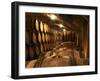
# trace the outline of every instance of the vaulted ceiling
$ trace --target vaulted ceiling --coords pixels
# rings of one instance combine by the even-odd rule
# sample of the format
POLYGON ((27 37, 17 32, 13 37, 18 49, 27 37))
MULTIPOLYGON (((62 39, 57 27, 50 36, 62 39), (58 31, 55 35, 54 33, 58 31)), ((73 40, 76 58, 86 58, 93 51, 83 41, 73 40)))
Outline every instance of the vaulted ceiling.
POLYGON ((88 24, 89 22, 89 16, 87 15, 76 15, 62 14, 52 14, 54 15, 58 18, 55 20, 50 19, 48 16, 49 15, 47 14, 52 15, 51 13, 31 13, 31 14, 33 18, 36 17, 40 18, 41 20, 49 24, 50 25, 52 26, 50 27, 58 27, 57 23, 58 24, 63 24, 66 29, 69 30, 76 31, 80 31, 81 27, 84 27, 84 24, 88 24))

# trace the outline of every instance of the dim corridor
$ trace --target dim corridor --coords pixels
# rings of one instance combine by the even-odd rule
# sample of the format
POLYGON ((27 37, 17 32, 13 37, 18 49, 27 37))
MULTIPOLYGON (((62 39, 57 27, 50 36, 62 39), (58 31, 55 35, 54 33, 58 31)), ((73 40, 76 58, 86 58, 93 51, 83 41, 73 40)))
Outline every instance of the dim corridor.
POLYGON ((54 67, 71 66, 88 65, 89 65, 89 41, 88 43, 89 37, 88 38, 89 33, 89 26, 88 21, 89 23, 89 17, 87 16, 75 15, 61 14, 43 13, 29 13, 27 12, 25 16, 26 20, 25 37, 25 67, 28 68, 46 67, 54 67))

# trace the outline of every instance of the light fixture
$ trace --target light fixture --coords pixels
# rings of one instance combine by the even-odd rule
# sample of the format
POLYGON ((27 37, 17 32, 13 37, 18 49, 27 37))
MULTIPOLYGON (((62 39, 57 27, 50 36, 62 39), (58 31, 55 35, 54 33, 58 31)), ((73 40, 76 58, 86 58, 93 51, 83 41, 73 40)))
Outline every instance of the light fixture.
POLYGON ((63 32, 67 31, 65 30, 67 29, 63 29, 63 32))
POLYGON ((57 25, 61 28, 63 28, 66 27, 62 24, 55 24, 57 25))
POLYGON ((56 20, 57 18, 57 16, 53 14, 48 14, 47 16, 51 18, 52 20, 56 20))
POLYGON ((62 24, 59 24, 59 25, 61 28, 64 27, 62 24))

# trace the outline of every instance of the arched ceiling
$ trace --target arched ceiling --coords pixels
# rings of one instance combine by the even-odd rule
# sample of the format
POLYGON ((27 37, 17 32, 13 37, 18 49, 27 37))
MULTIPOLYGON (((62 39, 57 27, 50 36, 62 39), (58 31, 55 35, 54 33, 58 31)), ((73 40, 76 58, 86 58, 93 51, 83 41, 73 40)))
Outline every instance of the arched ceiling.
POLYGON ((50 27, 59 27, 58 23, 59 24, 62 24, 66 30, 76 31, 80 31, 81 28, 84 27, 84 24, 88 24, 89 22, 89 16, 87 15, 73 15, 65 14, 61 14, 47 13, 31 13, 31 14, 33 18, 36 17, 40 18, 41 20, 49 24, 50 25, 52 26, 50 27), (57 19, 53 20, 48 16, 53 15, 57 17, 57 19))

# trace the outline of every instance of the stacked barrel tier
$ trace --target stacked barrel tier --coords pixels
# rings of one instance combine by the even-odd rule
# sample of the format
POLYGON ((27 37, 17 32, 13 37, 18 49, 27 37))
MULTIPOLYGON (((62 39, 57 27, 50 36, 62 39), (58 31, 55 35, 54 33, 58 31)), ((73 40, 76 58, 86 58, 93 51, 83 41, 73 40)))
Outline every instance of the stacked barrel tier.
POLYGON ((73 48, 73 44, 76 43, 77 45, 78 39, 76 32, 67 30, 64 30, 64 31, 60 29, 59 31, 59 29, 55 29, 55 27, 53 27, 46 22, 45 22, 42 20, 38 18, 34 18, 32 21, 32 25, 30 26, 32 26, 32 30, 31 31, 33 32, 27 32, 26 30, 26 47, 27 45, 26 50, 26 60, 35 60, 40 58, 40 56, 46 56, 48 52, 54 50, 54 49, 59 47, 59 45, 64 44, 66 42, 68 43, 66 47, 71 49, 73 48))
POLYGON ((43 22, 43 21, 38 19, 34 19, 34 24, 36 25, 32 25, 36 27, 33 27, 33 42, 36 46, 37 43, 40 47, 41 53, 40 51, 41 54, 53 49, 55 47, 61 43, 64 42, 70 41, 74 42, 75 40, 75 32, 71 31, 67 31, 63 32, 55 29, 52 27, 48 25, 48 23, 43 22))

